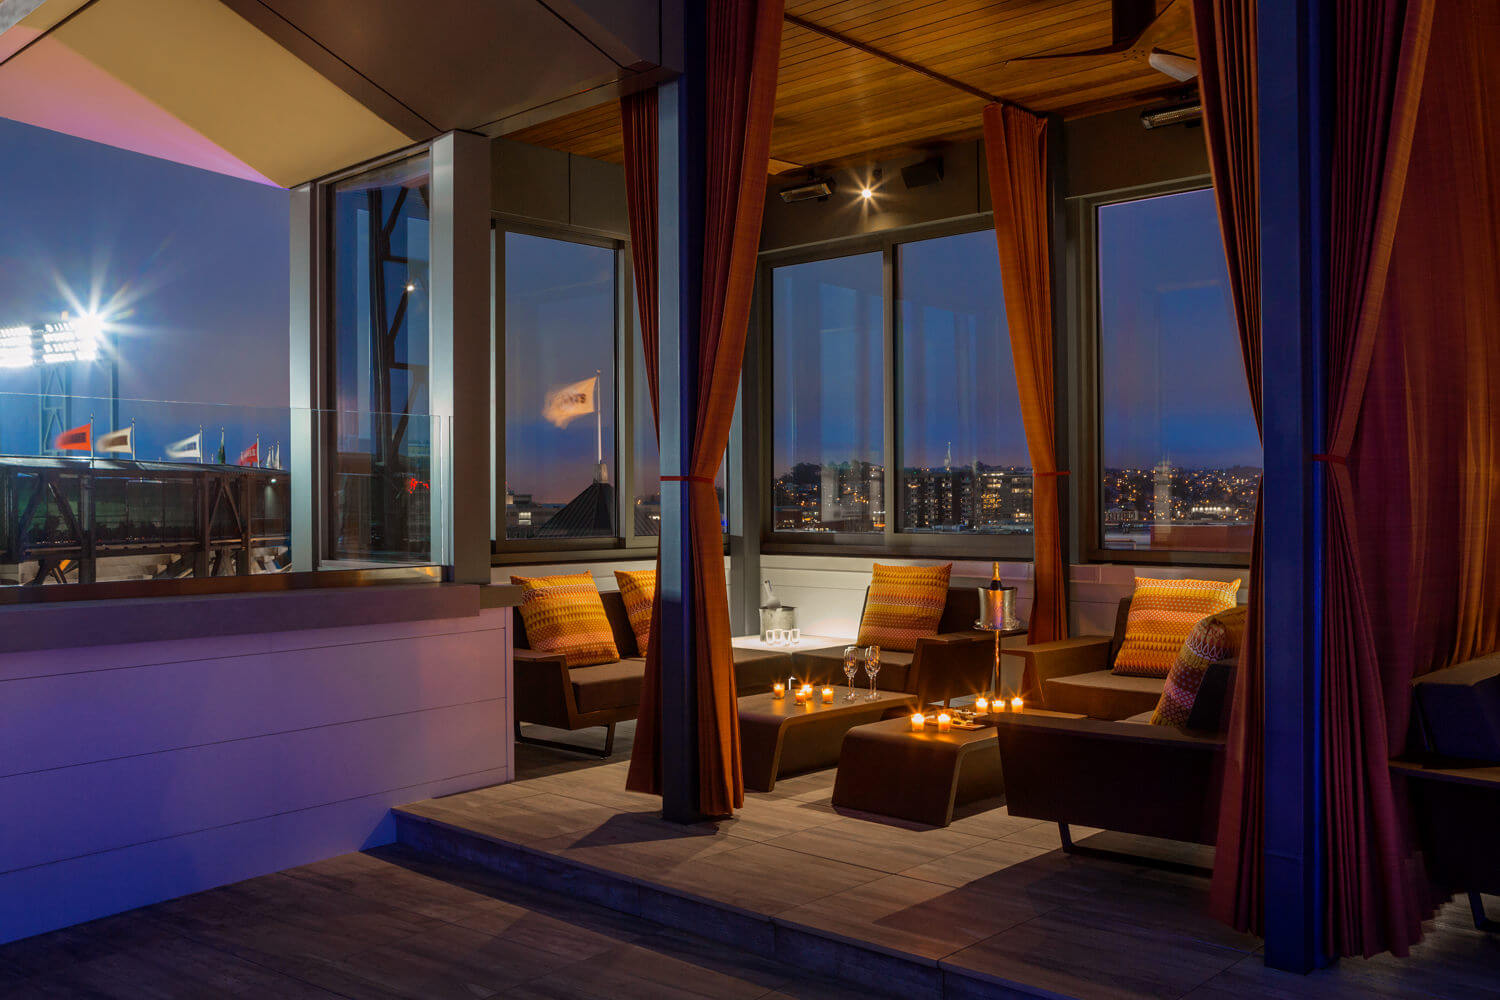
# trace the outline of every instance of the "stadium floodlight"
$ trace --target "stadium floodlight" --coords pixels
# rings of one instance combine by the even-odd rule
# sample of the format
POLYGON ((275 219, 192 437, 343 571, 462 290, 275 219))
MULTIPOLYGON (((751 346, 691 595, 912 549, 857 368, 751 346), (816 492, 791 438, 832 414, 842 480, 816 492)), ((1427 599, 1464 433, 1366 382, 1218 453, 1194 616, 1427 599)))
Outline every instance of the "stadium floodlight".
POLYGON ((103 338, 103 320, 91 313, 72 320, 65 314, 60 320, 26 326, 22 325, 0 328, 0 368, 10 369, 79 362, 93 362, 99 359, 100 342, 103 338))

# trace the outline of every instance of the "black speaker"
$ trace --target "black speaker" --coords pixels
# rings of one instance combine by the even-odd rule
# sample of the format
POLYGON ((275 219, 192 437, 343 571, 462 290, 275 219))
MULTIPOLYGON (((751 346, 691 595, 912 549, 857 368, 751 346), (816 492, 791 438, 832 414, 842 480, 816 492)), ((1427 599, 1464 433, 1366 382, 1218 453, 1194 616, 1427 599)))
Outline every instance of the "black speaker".
POLYGON ((902 178, 906 188, 910 189, 934 184, 943 180, 944 174, 943 159, 939 157, 933 157, 901 169, 902 178))

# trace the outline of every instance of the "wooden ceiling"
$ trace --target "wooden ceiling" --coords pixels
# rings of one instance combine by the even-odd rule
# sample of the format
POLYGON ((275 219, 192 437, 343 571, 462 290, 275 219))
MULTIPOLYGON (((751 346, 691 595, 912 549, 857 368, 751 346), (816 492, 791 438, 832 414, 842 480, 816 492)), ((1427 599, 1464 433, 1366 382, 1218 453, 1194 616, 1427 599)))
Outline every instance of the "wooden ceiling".
MULTIPOLYGON (((1111 0, 787 0, 772 143, 772 174, 802 167, 890 156, 932 145, 978 137, 985 99, 967 91, 981 91, 1035 110, 1075 117, 1143 103, 1189 88, 1141 63, 1122 58, 1093 61, 1088 65, 1012 61, 1024 56, 1072 52, 1111 44, 1111 0), (853 45, 799 25, 795 19, 846 37, 853 45), (963 85, 942 82, 899 62, 912 63, 963 85), (883 58, 857 46, 871 47, 896 59, 883 58)), ((614 162, 623 159, 617 106, 612 102, 510 133, 507 138, 614 162)), ((1184 26, 1161 41, 1160 48, 1194 58, 1190 19, 1182 18, 1184 26)), ((1169 6, 1170 0, 1155 0, 1159 11, 1169 6)))

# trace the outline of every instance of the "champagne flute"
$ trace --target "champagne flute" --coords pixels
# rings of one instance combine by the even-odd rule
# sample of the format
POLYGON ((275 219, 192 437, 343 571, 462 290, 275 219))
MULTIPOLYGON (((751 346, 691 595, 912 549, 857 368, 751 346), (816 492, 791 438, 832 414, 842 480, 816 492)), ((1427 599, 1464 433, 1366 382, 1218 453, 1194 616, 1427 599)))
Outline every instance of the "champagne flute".
POLYGON ((844 649, 843 668, 849 690, 845 700, 853 700, 857 697, 853 686, 854 680, 860 669, 861 649, 853 644, 844 649))
POLYGON ((880 649, 878 645, 870 645, 865 651, 864 667, 870 681, 870 689, 867 700, 875 700, 878 696, 876 680, 881 666, 880 659, 880 649))

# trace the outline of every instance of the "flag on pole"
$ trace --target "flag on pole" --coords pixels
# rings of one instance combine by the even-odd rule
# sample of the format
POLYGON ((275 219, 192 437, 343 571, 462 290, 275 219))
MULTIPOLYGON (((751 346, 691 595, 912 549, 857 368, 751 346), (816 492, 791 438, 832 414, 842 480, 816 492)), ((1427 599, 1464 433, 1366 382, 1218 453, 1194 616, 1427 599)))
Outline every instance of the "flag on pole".
POLYGON ((133 426, 121 430, 117 430, 99 437, 95 445, 95 450, 107 453, 134 453, 133 426))
POLYGON ((597 375, 547 392, 542 416, 558 428, 564 428, 576 418, 594 413, 598 402, 598 388, 599 378, 597 375))
POLYGON ((222 465, 226 464, 227 460, 224 428, 221 426, 220 441, 215 460, 217 464, 222 465))
POLYGON ((62 432, 55 438, 53 447, 57 450, 70 451, 92 451, 92 430, 91 422, 62 432))
POLYGON ((240 466, 252 466, 258 464, 258 458, 259 442, 258 441, 244 449, 240 454, 236 464, 240 466))
POLYGON ((169 459, 188 460, 202 460, 202 429, 197 433, 181 440, 167 445, 166 454, 169 459))

